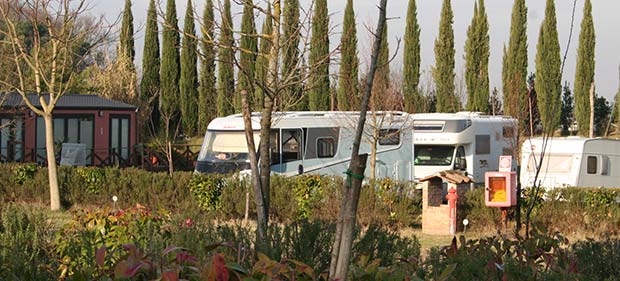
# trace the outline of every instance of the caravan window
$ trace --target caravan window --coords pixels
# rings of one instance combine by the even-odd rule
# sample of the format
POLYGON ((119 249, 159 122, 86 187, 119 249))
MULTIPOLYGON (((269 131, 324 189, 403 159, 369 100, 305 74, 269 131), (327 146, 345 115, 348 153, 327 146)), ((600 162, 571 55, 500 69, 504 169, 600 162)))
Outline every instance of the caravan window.
POLYGON ((396 129, 381 129, 379 133, 379 145, 396 145, 400 144, 400 130, 396 129))
MULTIPOLYGON (((541 167, 541 173, 568 173, 572 170, 573 157, 570 155, 544 155, 541 167)), ((537 165, 540 161, 540 155, 530 155, 528 166, 528 171, 532 173, 536 172, 537 165)))
POLYGON ((597 157, 595 156, 588 156, 587 159, 587 173, 590 174, 596 174, 597 172, 597 157))

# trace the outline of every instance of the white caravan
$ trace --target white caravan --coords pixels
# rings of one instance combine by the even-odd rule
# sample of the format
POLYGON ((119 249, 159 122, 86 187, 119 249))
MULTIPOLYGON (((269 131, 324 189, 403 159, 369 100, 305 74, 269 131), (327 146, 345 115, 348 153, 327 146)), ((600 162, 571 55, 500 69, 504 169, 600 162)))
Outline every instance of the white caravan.
MULTIPOLYGON (((343 175, 349 165, 355 128, 360 112, 283 112, 274 114, 271 135, 271 171, 289 176, 305 173, 343 175)), ((250 169, 242 115, 238 114, 215 119, 209 124, 196 165, 196 172, 211 173, 226 173, 250 169)), ((413 180, 413 133, 411 127, 411 116, 403 112, 375 112, 376 120, 383 120, 379 133, 377 148, 376 178, 388 177, 404 181, 413 180)), ((253 113, 251 118, 255 141, 257 148, 259 143, 260 113, 253 113)), ((359 153, 370 153, 371 147, 368 141, 362 141, 359 153)), ((365 134, 367 136, 374 119, 369 111, 367 118, 365 134)), ((365 175, 369 176, 370 156, 365 175)))
POLYGON ((484 173, 488 171, 498 171, 499 155, 513 155, 517 144, 516 136, 517 128, 517 122, 514 118, 503 116, 490 116, 475 112, 459 112, 457 113, 429 113, 413 115, 414 131, 414 173, 417 179, 445 170, 458 170, 466 172, 477 184, 484 183, 484 173))
MULTIPOLYGON (((620 140, 592 138, 568 137, 566 138, 549 138, 545 148, 545 153, 541 165, 541 169, 537 181, 544 187, 548 189, 559 187, 620 187, 620 140)), ((524 142, 522 146, 521 171, 520 175, 523 186, 528 187, 533 185, 537 164, 540 164, 541 153, 543 149, 543 138, 534 138, 524 142)))

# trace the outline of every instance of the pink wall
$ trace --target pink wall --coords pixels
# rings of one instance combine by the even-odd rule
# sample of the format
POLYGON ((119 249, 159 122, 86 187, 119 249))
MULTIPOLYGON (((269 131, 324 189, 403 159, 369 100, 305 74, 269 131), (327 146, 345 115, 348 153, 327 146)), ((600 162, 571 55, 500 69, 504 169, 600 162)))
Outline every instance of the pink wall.
MULTIPOLYGON (((94 118, 94 149, 96 153, 100 158, 104 159, 109 156, 110 138, 110 119, 112 115, 124 115, 129 116, 130 128, 129 143, 132 153, 134 145, 139 142, 138 133, 137 113, 133 110, 80 110, 58 109, 54 111, 54 116, 69 115, 92 115, 94 118)), ((37 115, 26 109, 24 116, 25 116, 24 127, 24 140, 25 152, 29 153, 32 149, 36 148, 36 125, 37 115)), ((100 161, 95 158, 95 165, 99 165, 100 161)))

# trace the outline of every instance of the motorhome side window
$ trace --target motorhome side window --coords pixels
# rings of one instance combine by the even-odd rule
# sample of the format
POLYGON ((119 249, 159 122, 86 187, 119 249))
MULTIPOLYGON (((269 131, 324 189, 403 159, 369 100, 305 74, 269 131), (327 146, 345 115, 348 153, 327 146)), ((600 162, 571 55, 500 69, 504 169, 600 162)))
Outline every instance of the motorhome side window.
POLYGON ((597 172, 597 157, 595 156, 588 156, 587 159, 587 173, 590 174, 596 174, 597 172))
POLYGON ((335 139, 331 137, 324 137, 326 138, 321 138, 317 139, 317 154, 318 158, 330 158, 334 156, 335 156, 335 139))
POLYGON ((381 129, 379 133, 379 144, 382 145, 396 145, 400 144, 400 130, 396 129, 381 129))
POLYGON ((490 154, 490 135, 477 135, 475 136, 476 146, 475 153, 481 155, 490 154))
POLYGON ((338 148, 339 134, 340 129, 338 127, 329 128, 307 128, 307 138, 306 142, 307 144, 304 159, 329 158, 335 156, 338 148))
POLYGON ((504 126, 502 130, 502 134, 504 138, 513 138, 515 136, 514 129, 513 127, 504 126))

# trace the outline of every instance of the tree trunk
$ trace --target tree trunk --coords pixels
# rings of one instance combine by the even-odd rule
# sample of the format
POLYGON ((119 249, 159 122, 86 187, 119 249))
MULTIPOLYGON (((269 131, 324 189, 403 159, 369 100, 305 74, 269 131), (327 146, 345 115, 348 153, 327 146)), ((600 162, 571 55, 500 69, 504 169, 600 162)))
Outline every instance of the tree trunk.
POLYGON ((168 164, 168 170, 170 177, 172 177, 174 172, 173 156, 172 151, 172 146, 171 141, 167 141, 167 145, 166 149, 167 153, 166 153, 168 164))
MULTIPOLYGON (((341 280, 346 280, 350 261, 356 223, 356 216, 363 178, 355 175, 363 175, 365 170, 368 154, 362 154, 353 158, 350 165, 350 173, 345 181, 343 189, 347 191, 348 198, 340 211, 340 240, 338 244, 338 259, 335 265, 334 279, 341 280)), ((346 199, 343 196, 343 201, 346 199)))
MULTIPOLYGON (((257 206, 257 222, 256 235, 257 239, 256 244, 256 248, 257 252, 265 252, 266 240, 266 235, 268 211, 265 205, 265 196, 263 193, 260 170, 258 166, 258 156, 257 156, 253 129, 251 121, 251 112, 250 110, 247 91, 243 90, 241 94, 242 112, 244 124, 244 129, 249 156, 250 166, 252 173, 252 183, 255 196, 255 203, 257 206)), ((246 221, 247 219, 247 213, 249 198, 246 198, 246 221)), ((263 144, 262 137, 260 143, 263 144)), ((270 171, 268 167, 266 171, 270 171)))
POLYGON ((257 212, 257 232, 256 243, 257 251, 264 251, 267 246, 266 232, 268 227, 270 198, 270 167, 271 163, 270 156, 270 138, 272 118, 272 112, 274 108, 274 99, 278 94, 277 89, 279 89, 278 80, 278 71, 280 40, 280 17, 281 11, 280 0, 274 0, 272 5, 273 13, 266 15, 272 17, 273 21, 273 30, 270 39, 272 44, 269 56, 268 70, 266 87, 277 90, 274 92, 264 88, 263 101, 263 107, 260 124, 261 124, 260 132, 259 157, 259 170, 261 194, 256 194, 257 209, 261 209, 263 212, 257 212))
POLYGON ((52 211, 60 210, 60 199, 57 166, 55 155, 54 139, 53 130, 53 121, 52 114, 47 113, 42 117, 44 118, 45 126, 46 151, 48 168, 48 177, 50 189, 50 206, 52 211))
POLYGON ((357 209, 365 167, 368 155, 367 154, 359 155, 360 144, 365 124, 371 92, 377 66, 377 60, 383 31, 386 20, 386 12, 387 0, 381 0, 379 8, 380 12, 372 53, 371 61, 360 109, 360 115, 357 126, 351 154, 351 162, 347 174, 347 178, 343 185, 343 195, 341 207, 339 214, 335 238, 332 250, 329 277, 330 280, 346 280, 350 263, 352 243, 353 243, 357 209))
POLYGON ((377 152, 377 147, 379 136, 379 129, 376 125, 373 129, 372 141, 371 145, 370 166, 370 179, 373 180, 376 178, 376 172, 377 152))

